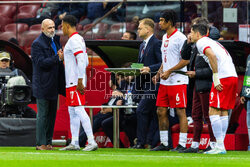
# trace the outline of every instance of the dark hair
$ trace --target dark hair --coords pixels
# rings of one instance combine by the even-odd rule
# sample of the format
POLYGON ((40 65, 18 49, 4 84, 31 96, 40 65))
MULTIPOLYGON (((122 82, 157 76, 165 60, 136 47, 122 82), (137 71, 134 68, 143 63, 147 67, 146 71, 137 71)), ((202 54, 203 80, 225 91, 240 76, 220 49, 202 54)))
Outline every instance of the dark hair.
POLYGON ((71 15, 67 15, 61 20, 64 20, 62 21, 67 23, 72 27, 76 27, 77 23, 77 18, 75 16, 71 15))
POLYGON ((193 26, 191 27, 193 31, 198 32, 202 35, 202 36, 207 35, 208 29, 207 25, 203 24, 193 24, 195 25, 191 25, 193 26))
POLYGON ((135 32, 131 31, 127 31, 125 32, 130 34, 130 38, 133 40, 136 40, 137 36, 137 34, 135 32))
POLYGON ((177 19, 177 15, 175 11, 173 10, 165 10, 161 12, 161 16, 160 17, 164 18, 166 22, 170 21, 172 24, 172 26, 175 26, 176 24, 177 19))
POLYGON ((195 24, 203 24, 209 26, 209 20, 208 22, 207 18, 202 17, 198 17, 192 20, 192 25, 195 24))

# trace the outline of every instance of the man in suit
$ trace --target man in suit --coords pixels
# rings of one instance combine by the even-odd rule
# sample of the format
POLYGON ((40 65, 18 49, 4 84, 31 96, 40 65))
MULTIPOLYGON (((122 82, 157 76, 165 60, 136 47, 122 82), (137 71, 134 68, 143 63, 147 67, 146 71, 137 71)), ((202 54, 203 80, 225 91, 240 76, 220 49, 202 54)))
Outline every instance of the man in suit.
POLYGON ((152 135, 160 133, 153 133, 152 131, 158 131, 158 124, 155 105, 156 101, 157 90, 157 86, 153 84, 151 79, 154 74, 159 68, 161 65, 162 60, 161 59, 161 51, 160 49, 161 45, 161 41, 157 39, 154 35, 154 20, 146 18, 141 20, 138 28, 138 36, 144 40, 140 47, 139 55, 138 59, 138 63, 141 63, 145 66, 141 70, 141 75, 136 78, 136 89, 141 91, 142 97, 139 102, 138 107, 136 111, 137 115, 137 144, 133 148, 139 149, 143 149, 145 147, 149 125, 154 127, 150 127, 151 131, 152 135))
POLYGON ((55 35, 55 25, 53 21, 49 19, 44 19, 41 27, 42 31, 41 35, 32 43, 31 52, 33 71, 32 88, 34 97, 36 97, 37 106, 38 110, 36 128, 36 140, 37 150, 52 150, 52 140, 57 108, 57 101, 59 93, 65 94, 65 86, 64 69, 63 62, 59 58, 57 54, 60 49, 61 51, 61 46, 59 42, 59 37, 55 35))

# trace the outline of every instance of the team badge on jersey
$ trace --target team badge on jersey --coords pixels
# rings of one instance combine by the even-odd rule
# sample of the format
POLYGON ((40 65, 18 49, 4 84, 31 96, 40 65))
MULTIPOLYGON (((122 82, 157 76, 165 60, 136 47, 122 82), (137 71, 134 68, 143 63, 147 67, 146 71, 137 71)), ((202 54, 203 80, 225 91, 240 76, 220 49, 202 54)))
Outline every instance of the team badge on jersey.
POLYGON ((169 41, 170 40, 166 40, 164 43, 164 47, 168 47, 169 41))

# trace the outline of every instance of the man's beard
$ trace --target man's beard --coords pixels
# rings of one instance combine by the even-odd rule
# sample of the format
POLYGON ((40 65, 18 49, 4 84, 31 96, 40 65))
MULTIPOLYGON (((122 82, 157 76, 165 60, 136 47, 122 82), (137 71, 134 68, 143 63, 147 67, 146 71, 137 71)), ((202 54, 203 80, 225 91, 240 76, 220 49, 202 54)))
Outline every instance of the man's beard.
POLYGON ((55 32, 51 33, 45 32, 44 30, 44 33, 47 37, 52 38, 55 36, 55 32))

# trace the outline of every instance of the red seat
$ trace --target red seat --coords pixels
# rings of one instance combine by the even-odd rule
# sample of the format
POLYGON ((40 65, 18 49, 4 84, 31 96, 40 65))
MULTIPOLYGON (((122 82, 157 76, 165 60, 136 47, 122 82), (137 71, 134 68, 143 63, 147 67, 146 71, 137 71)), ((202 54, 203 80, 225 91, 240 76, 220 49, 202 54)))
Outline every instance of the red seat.
POLYGON ((21 33, 28 30, 28 25, 23 23, 11 23, 13 24, 9 24, 4 27, 4 30, 7 31, 15 32, 18 31, 16 32, 21 33))
POLYGON ((16 38, 16 34, 13 32, 4 32, 0 34, 0 40, 5 40, 7 41, 11 38, 16 38))
MULTIPOLYGON (((105 37, 105 35, 108 30, 108 24, 104 23, 98 23, 97 25, 90 30, 84 35, 84 39, 104 39, 105 37)), ((83 29, 85 30, 91 26, 93 25, 91 24, 89 24, 85 26, 84 27, 83 29)))
POLYGON ((31 46, 33 42, 41 33, 40 31, 26 31, 28 32, 23 32, 25 33, 21 34, 19 42, 21 47, 27 47, 27 48, 31 46))
POLYGON ((18 19, 29 18, 33 18, 33 15, 29 13, 18 13, 17 17, 15 18, 18 19))
POLYGON ((41 31, 41 24, 37 24, 30 26, 29 30, 32 31, 41 31))
POLYGON ((9 18, 5 16, 1 15, 0 16, 0 21, 1 19, 0 23, 1 27, 1 31, 4 31, 4 26, 8 24, 12 23, 12 19, 9 18))
POLYGON ((109 40, 120 40, 123 34, 124 33, 116 31, 112 31, 106 35, 106 38, 109 40))
POLYGON ((137 24, 133 23, 128 23, 130 22, 126 23, 126 30, 129 31, 135 31, 137 28, 137 24))
POLYGON ((40 5, 24 5, 19 8, 19 13, 28 13, 33 15, 33 17, 35 17, 37 13, 38 8, 39 10, 40 5))
POLYGON ((68 37, 63 35, 63 34, 62 30, 58 30, 60 31, 57 31, 56 35, 60 36, 60 42, 62 46, 66 46, 65 45, 68 40, 68 37))
POLYGON ((0 5, 0 15, 6 16, 10 18, 12 18, 14 15, 16 11, 16 7, 13 5, 0 5))
POLYGON ((115 23, 117 24, 113 24, 110 28, 110 31, 120 31, 120 28, 121 30, 124 26, 124 24, 122 23, 115 23))
MULTIPOLYGON (((172 134, 173 133, 179 133, 180 131, 180 129, 179 124, 175 124, 175 125, 171 127, 172 134)), ((205 134, 209 133, 208 126, 207 124, 203 124, 202 134, 203 133, 207 133, 205 134)), ((188 133, 193 133, 194 126, 195 125, 192 124, 188 125, 188 133)))
POLYGON ((81 24, 77 24, 76 29, 78 31, 82 31, 83 30, 83 26, 81 24))

